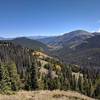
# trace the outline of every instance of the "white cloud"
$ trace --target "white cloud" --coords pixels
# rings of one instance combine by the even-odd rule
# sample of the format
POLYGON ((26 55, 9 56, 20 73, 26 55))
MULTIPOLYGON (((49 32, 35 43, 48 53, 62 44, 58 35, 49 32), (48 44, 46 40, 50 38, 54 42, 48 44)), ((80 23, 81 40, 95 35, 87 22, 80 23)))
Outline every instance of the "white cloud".
POLYGON ((97 32, 100 32, 100 28, 99 28, 97 32))

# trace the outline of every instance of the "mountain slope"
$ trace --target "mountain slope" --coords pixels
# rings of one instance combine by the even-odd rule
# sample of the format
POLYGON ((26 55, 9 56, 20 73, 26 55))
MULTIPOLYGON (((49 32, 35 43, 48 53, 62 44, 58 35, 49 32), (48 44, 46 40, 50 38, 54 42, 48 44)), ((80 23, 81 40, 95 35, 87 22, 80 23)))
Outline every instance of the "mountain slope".
POLYGON ((80 50, 85 49, 89 49, 96 48, 100 48, 100 35, 95 35, 95 36, 85 40, 85 42, 75 48, 78 49, 82 49, 80 50))
POLYGON ((55 54, 53 55, 57 56, 66 63, 72 63, 80 65, 86 68, 90 67, 94 67, 95 68, 100 69, 100 60, 99 62, 100 58, 100 35, 96 35, 92 37, 87 39, 82 43, 81 44, 76 46, 76 48, 75 46, 73 50, 73 48, 68 48, 67 46, 63 46, 65 47, 61 49, 56 51, 51 51, 53 52, 49 54, 55 54))
POLYGON ((81 66, 82 67, 89 68, 90 66, 95 68, 100 69, 100 61, 99 63, 100 55, 100 33, 94 32, 96 33, 92 33, 82 30, 75 30, 77 31, 73 31, 69 33, 67 33, 61 36, 53 37, 42 39, 40 41, 50 46, 51 49, 49 51, 49 55, 53 56, 58 58, 66 63, 73 64, 77 64, 81 66))
POLYGON ((15 63, 17 67, 18 73, 22 73, 23 71, 23 75, 26 71, 26 70, 31 63, 33 58, 31 52, 31 50, 27 48, 23 48, 22 46, 18 45, 16 45, 10 42, 0 41, 0 64, 1 62, 6 63, 11 62, 15 63))
POLYGON ((33 49, 38 50, 38 49, 47 50, 48 48, 46 45, 38 41, 26 38, 27 37, 19 37, 21 38, 16 38, 10 41, 16 44, 18 44, 24 47, 33 49))
POLYGON ((55 37, 51 37, 43 39, 38 40, 50 46, 51 47, 60 47, 57 49, 63 48, 65 46, 71 47, 76 46, 80 44, 86 39, 91 37, 95 35, 91 33, 83 30, 75 30, 77 31, 73 31, 60 36, 55 37))

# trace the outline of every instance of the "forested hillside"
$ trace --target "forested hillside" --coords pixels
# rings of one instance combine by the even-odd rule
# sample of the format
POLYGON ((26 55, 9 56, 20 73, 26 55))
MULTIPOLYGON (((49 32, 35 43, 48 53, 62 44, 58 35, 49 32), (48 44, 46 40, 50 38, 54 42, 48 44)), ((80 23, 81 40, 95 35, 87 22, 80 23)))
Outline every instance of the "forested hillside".
POLYGON ((63 35, 51 37, 40 39, 38 39, 39 41, 45 44, 50 46, 52 50, 58 49, 56 50, 58 50, 62 48, 68 47, 69 48, 74 47, 84 42, 84 40, 88 39, 89 38, 90 38, 96 34, 93 34, 93 33, 83 30, 77 30, 67 33, 63 34, 63 35))
POLYGON ((100 35, 96 35, 92 37, 87 39, 82 43, 79 45, 72 48, 69 48, 66 46, 63 48, 59 50, 51 51, 53 53, 50 53, 50 55, 55 56, 59 57, 58 58, 66 63, 73 64, 71 63, 76 64, 77 64, 84 68, 89 68, 94 70, 95 69, 99 71, 100 69, 100 42, 99 44, 100 39, 100 35))
POLYGON ((17 44, 12 44, 14 43, 8 42, 0 41, 0 93, 8 93, 11 91, 16 91, 24 89, 25 90, 54 90, 56 89, 68 91, 66 90, 72 90, 77 91, 88 96, 100 99, 100 73, 95 70, 81 69, 81 66, 79 66, 75 64, 65 64, 61 61, 52 57, 49 56, 44 53, 32 50, 21 46, 17 44))
POLYGON ((26 37, 20 37, 18 38, 17 38, 10 40, 9 41, 15 44, 20 45, 23 47, 32 49, 37 50, 43 50, 47 51, 48 48, 47 45, 44 44, 36 40, 33 40, 26 37))

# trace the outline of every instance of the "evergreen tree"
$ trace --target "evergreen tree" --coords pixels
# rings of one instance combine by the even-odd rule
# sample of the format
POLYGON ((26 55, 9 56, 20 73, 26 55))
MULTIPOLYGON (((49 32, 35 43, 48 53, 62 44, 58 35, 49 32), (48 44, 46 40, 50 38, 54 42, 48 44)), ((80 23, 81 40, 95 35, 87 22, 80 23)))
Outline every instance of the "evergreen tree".
POLYGON ((47 90, 48 90, 48 77, 46 76, 43 77, 44 85, 44 89, 47 90))
POLYGON ((83 78, 80 76, 79 75, 78 82, 79 91, 83 93, 83 78))
POLYGON ((32 65, 30 71, 30 75, 31 85, 31 89, 34 90, 38 89, 38 67, 36 62, 34 58, 34 62, 33 60, 32 65))
POLYGON ((100 85, 99 83, 96 87, 95 91, 94 92, 96 98, 98 98, 98 100, 100 100, 100 85))
POLYGON ((43 90, 44 88, 44 81, 43 74, 39 80, 38 78, 38 88, 39 90, 43 90))
POLYGON ((65 89, 64 80, 63 74, 62 73, 59 77, 61 86, 60 87, 61 90, 64 90, 65 89))
POLYGON ((49 63, 48 65, 48 69, 49 67, 48 71, 48 75, 47 75, 49 79, 52 79, 53 75, 52 77, 52 67, 49 63))
POLYGON ((13 63, 7 64, 8 66, 8 70, 11 84, 11 89, 14 91, 18 90, 20 87, 20 83, 21 85, 20 80, 20 78, 17 72, 17 69, 15 64, 13 63))
POLYGON ((93 90, 93 85, 91 79, 89 79, 88 82, 89 85, 88 88, 89 86, 88 91, 88 96, 92 97, 93 96, 94 88, 93 90))
POLYGON ((89 86, 87 76, 85 74, 83 86, 84 86, 84 94, 87 95, 88 95, 88 90, 89 86))
POLYGON ((75 75, 73 75, 72 78, 72 88, 73 90, 77 90, 77 81, 75 75))
POLYGON ((6 93, 7 91, 11 90, 11 84, 9 74, 7 68, 7 66, 3 64, 0 64, 0 91, 2 91, 6 93))
POLYGON ((52 71, 53 73, 52 65, 48 64, 48 72, 47 76, 46 80, 47 78, 46 83, 48 84, 46 84, 49 90, 60 89, 61 84, 60 83, 60 79, 57 77, 53 76, 52 71))

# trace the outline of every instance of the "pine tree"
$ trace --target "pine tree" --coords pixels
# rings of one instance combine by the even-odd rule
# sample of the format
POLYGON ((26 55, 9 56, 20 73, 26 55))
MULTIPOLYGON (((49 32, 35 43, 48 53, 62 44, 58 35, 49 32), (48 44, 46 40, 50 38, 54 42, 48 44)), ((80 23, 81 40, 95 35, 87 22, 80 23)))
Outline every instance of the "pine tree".
POLYGON ((77 81, 75 75, 73 75, 72 78, 72 88, 73 90, 77 90, 77 81))
POLYGON ((89 86, 87 76, 85 74, 83 86, 84 86, 84 94, 87 95, 88 95, 88 90, 89 86))
POLYGON ((11 90, 11 84, 9 74, 7 68, 7 66, 3 64, 0 64, 0 91, 2 91, 6 93, 6 92, 11 90))
POLYGON ((60 83, 61 84, 60 89, 63 90, 65 89, 64 80, 63 74, 62 73, 59 77, 60 83))
POLYGON ((58 79, 57 77, 56 80, 57 88, 55 89, 60 89, 61 88, 61 84, 59 76, 58 75, 58 79))
POLYGON ((89 86, 88 91, 88 96, 92 97, 94 91, 93 86, 91 79, 89 79, 88 82, 89 86))
POLYGON ((44 85, 44 89, 47 90, 48 90, 48 77, 46 76, 43 77, 44 85))
POLYGON ((30 74, 28 74, 26 80, 25 85, 24 89, 25 87, 25 90, 31 90, 31 83, 30 74))
POLYGON ((34 90, 38 89, 38 67, 36 62, 34 58, 34 62, 33 60, 32 65, 30 71, 30 75, 31 85, 31 89, 34 90))
POLYGON ((54 88, 54 83, 53 85, 54 82, 52 74, 52 67, 49 63, 48 67, 48 69, 49 67, 47 76, 48 80, 47 78, 48 82, 47 80, 48 84, 48 89, 53 90, 54 88))
POLYGON ((3 69, 1 65, 1 62, 0 65, 0 81, 2 81, 3 77, 3 69))
POLYGON ((43 74, 39 80, 38 78, 38 88, 39 90, 43 90, 44 88, 44 79, 43 74))
POLYGON ((79 75, 78 82, 79 91, 83 93, 83 78, 80 76, 79 75))
POLYGON ((15 64, 13 63, 7 64, 8 66, 8 70, 11 83, 11 89, 14 91, 18 90, 20 87, 20 83, 21 85, 20 80, 20 78, 17 72, 17 69, 15 64))
POLYGON ((49 79, 52 79, 52 67, 49 63, 48 65, 48 69, 49 67, 48 71, 48 75, 47 75, 49 79))
POLYGON ((98 100, 100 100, 100 82, 96 87, 95 91, 94 92, 96 98, 98 98, 98 100))

